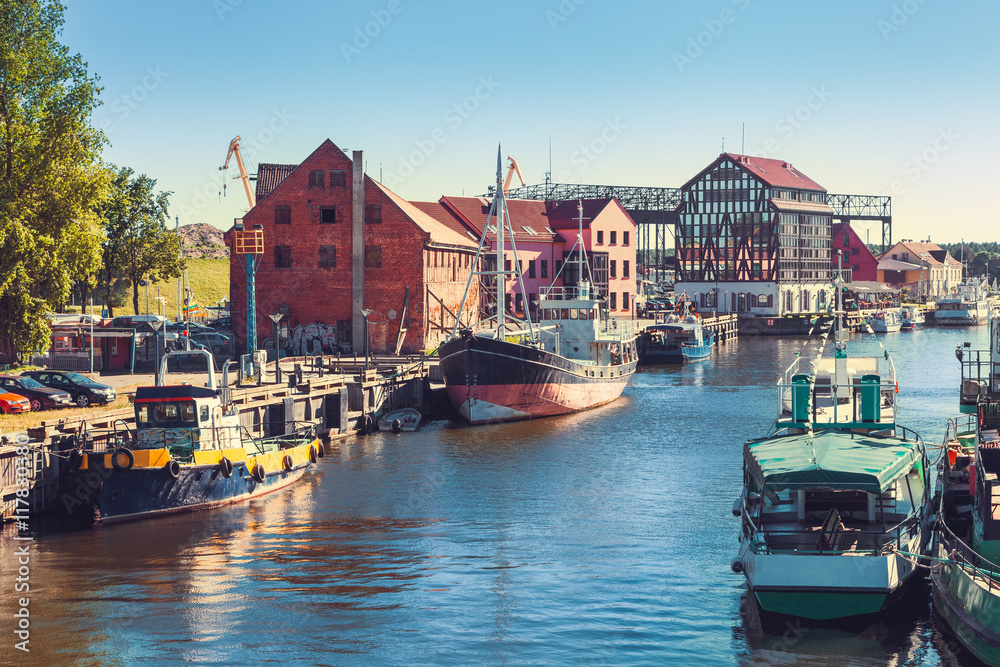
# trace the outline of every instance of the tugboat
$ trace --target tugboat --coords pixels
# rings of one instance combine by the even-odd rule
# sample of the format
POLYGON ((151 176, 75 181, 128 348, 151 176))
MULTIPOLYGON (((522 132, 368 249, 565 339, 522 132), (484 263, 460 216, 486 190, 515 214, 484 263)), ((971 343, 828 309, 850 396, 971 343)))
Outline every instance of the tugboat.
POLYGON ((768 436, 747 441, 744 448, 744 487, 732 510, 742 520, 739 555, 732 563, 732 571, 746 575, 747 584, 764 611, 822 620, 876 613, 886 608, 907 586, 921 576, 915 559, 924 553, 930 534, 926 509, 929 504, 929 476, 924 443, 915 433, 896 423, 896 383, 894 366, 887 352, 881 357, 849 357, 839 326, 843 315, 837 301, 836 334, 832 360, 797 358, 778 385, 780 413, 768 436))
POLYGON ((994 316, 990 323, 990 349, 972 351, 967 344, 956 351, 962 367, 960 398, 961 416, 948 420, 938 483, 940 495, 935 531, 931 572, 934 607, 962 643, 981 660, 994 665, 1000 664, 1000 480, 1000 378, 993 369, 1000 368, 1000 321, 994 316))
POLYGON ((503 296, 509 271, 505 271, 505 235, 511 239, 514 272, 523 293, 523 281, 503 190, 501 157, 498 153, 496 190, 473 266, 479 267, 488 230, 496 229, 496 270, 478 270, 471 273, 451 338, 437 350, 450 401, 458 413, 472 424, 514 421, 572 413, 605 404, 618 399, 635 370, 637 361, 635 322, 610 318, 601 298, 592 290, 582 233, 582 206, 578 238, 570 254, 577 265, 578 284, 571 286, 552 286, 540 290, 538 304, 541 320, 533 324, 527 308, 523 321, 504 313, 503 296), (496 314, 465 328, 460 325, 474 276, 492 276, 497 286, 498 301, 496 314))
POLYGON ((324 452, 312 426, 291 433, 260 439, 246 438, 235 405, 220 400, 220 393, 228 394, 228 388, 217 389, 212 354, 206 350, 168 352, 163 358, 156 386, 138 387, 134 398, 136 429, 129 446, 119 446, 113 452, 76 454, 76 462, 82 472, 102 464, 106 475, 96 500, 95 521, 105 524, 210 508, 261 496, 289 485, 298 480, 324 452), (171 357, 204 357, 208 368, 208 384, 203 387, 188 385, 164 385, 163 381, 171 357))

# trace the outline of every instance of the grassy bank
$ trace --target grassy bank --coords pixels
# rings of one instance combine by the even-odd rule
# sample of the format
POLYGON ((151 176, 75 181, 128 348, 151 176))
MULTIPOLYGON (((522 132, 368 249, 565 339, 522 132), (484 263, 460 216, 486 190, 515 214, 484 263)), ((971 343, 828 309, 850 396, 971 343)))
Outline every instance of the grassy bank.
MULTIPOLYGON (((229 296, 229 271, 230 265, 228 259, 192 259, 187 260, 188 274, 188 285, 193 291, 197 303, 204 307, 216 305, 221 298, 229 296)), ((166 316, 170 319, 175 319, 177 311, 177 279, 155 283, 149 285, 150 312, 157 313, 157 305, 154 300, 159 287, 159 295, 167 298, 166 316)), ((145 288, 139 287, 139 313, 146 313, 145 288)), ((132 290, 129 290, 127 305, 115 314, 132 314, 132 290)))

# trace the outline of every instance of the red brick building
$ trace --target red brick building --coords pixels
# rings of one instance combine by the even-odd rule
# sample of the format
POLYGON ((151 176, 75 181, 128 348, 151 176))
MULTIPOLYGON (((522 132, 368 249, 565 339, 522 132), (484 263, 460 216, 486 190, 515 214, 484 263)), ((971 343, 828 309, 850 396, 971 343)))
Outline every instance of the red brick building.
MULTIPOLYGON (((292 356, 335 352, 339 343, 350 342, 354 350, 365 350, 363 309, 370 309, 369 332, 372 352, 416 353, 434 348, 451 330, 462 299, 477 245, 470 237, 452 230, 364 174, 361 150, 349 157, 328 139, 299 165, 260 164, 258 171, 256 205, 241 219, 245 229, 261 229, 265 249, 255 276, 258 348, 273 348, 271 314, 282 313, 289 333, 280 346, 292 356)), ((246 276, 243 258, 234 252, 234 232, 225 233, 231 251, 230 290, 237 353, 246 352, 246 276)), ((478 309, 478 292, 472 291, 470 306, 478 309)))
POLYGON ((848 222, 841 222, 832 224, 831 233, 831 247, 832 269, 838 269, 838 259, 841 267, 845 270, 845 279, 849 281, 869 281, 874 282, 878 280, 878 261, 848 222))

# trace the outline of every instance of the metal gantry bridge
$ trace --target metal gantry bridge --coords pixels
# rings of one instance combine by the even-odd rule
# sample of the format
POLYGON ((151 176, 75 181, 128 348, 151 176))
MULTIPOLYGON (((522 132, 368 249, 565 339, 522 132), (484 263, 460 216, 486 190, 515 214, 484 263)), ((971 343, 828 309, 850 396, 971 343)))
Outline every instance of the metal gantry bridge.
POLYGON ((637 224, 637 267, 644 272, 648 267, 665 268, 669 250, 674 248, 673 229, 677 222, 677 211, 682 201, 682 191, 678 188, 543 183, 508 190, 508 198, 553 201, 568 201, 580 199, 616 198, 637 224))
MULTIPOLYGON (((678 210, 682 202, 682 190, 678 188, 547 183, 511 188, 506 195, 510 198, 561 202, 582 199, 616 198, 637 224, 637 263, 642 270, 666 268, 668 251, 674 249, 674 228, 678 221, 678 210)), ((873 195, 827 194, 827 203, 833 210, 833 219, 848 222, 855 220, 882 221, 882 249, 884 253, 891 245, 891 196, 873 195)))

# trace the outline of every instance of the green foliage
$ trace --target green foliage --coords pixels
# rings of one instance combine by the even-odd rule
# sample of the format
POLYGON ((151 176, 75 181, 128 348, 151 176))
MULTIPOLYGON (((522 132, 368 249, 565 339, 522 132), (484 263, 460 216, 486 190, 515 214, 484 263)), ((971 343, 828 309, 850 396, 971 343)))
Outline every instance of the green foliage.
POLYGON ((180 240, 176 235, 167 231, 166 226, 169 192, 154 193, 156 181, 145 175, 134 176, 130 168, 124 167, 117 171, 112 181, 110 196, 99 209, 107 237, 103 249, 103 262, 100 278, 101 291, 105 304, 112 315, 115 307, 123 307, 126 290, 131 287, 134 314, 139 312, 138 288, 141 280, 165 280, 179 276, 184 266, 180 253, 180 240))
POLYGON ((14 354, 48 348, 48 314, 66 300, 71 284, 94 270, 94 246, 101 240, 91 211, 107 192, 108 174, 100 161, 100 151, 105 141, 103 134, 90 125, 90 115, 99 103, 97 77, 90 75, 79 54, 73 55, 58 41, 63 21, 64 5, 50 0, 0 0, 0 229, 0 356, 10 361, 14 354))

